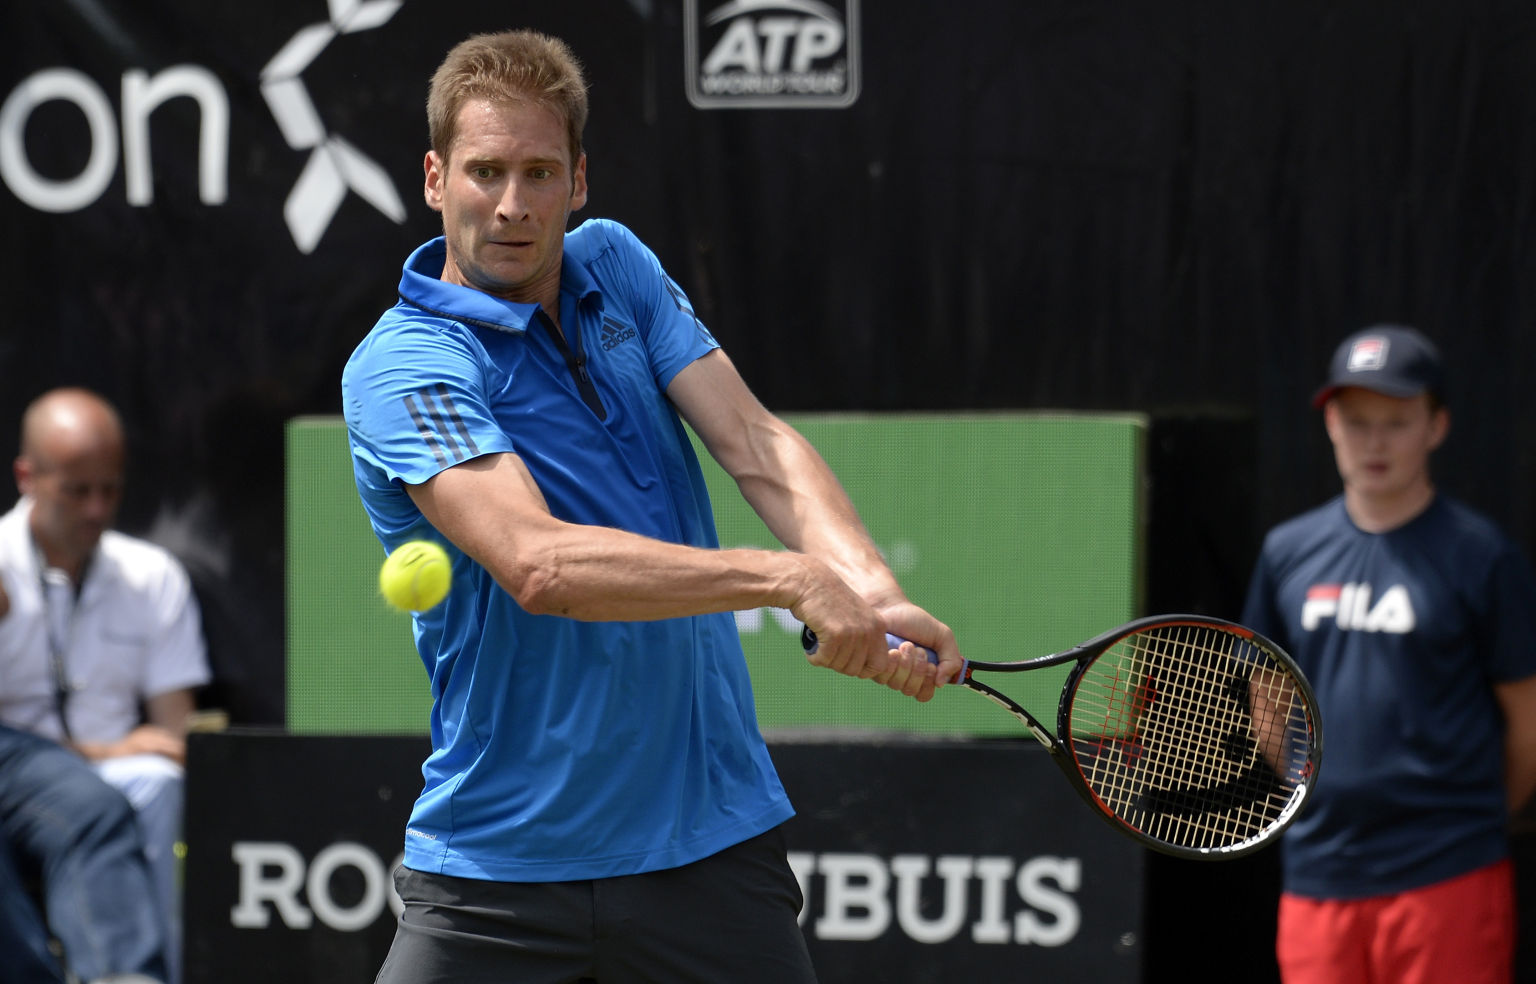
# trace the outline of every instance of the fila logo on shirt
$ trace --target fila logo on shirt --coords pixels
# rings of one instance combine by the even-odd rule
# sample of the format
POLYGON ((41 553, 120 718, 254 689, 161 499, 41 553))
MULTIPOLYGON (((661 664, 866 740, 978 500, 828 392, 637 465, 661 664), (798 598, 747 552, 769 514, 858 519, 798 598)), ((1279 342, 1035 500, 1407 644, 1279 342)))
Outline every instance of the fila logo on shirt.
POLYGON ((1313 631, 1326 619, 1333 618, 1340 630, 1404 634, 1412 631, 1417 623, 1408 590, 1402 585, 1393 585, 1374 599, 1372 586, 1367 583, 1316 584, 1309 588, 1302 608, 1301 623, 1303 630, 1313 631))

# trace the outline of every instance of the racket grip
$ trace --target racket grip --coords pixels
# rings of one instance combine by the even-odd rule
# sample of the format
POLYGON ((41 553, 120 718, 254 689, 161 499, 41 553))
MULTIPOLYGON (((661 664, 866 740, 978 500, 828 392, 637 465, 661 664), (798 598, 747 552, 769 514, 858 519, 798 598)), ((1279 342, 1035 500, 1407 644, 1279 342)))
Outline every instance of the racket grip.
MULTIPOLYGON (((807 655, 813 655, 819 647, 819 642, 813 630, 807 626, 803 626, 801 636, 802 647, 807 655)), ((889 648, 897 649, 907 641, 888 632, 886 638, 889 648)), ((920 645, 916 647, 926 655, 930 663, 936 665, 939 661, 938 654, 933 650, 920 645)))

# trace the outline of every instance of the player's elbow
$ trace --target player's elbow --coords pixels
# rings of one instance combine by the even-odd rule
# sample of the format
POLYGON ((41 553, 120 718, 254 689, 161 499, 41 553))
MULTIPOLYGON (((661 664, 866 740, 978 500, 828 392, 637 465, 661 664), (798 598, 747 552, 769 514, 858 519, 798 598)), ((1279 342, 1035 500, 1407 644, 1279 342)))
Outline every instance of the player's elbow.
POLYGON ((568 586, 568 579, 562 577, 557 565, 545 563, 523 565, 511 576, 503 580, 503 586, 523 610, 531 614, 569 616, 572 611, 572 600, 568 586))

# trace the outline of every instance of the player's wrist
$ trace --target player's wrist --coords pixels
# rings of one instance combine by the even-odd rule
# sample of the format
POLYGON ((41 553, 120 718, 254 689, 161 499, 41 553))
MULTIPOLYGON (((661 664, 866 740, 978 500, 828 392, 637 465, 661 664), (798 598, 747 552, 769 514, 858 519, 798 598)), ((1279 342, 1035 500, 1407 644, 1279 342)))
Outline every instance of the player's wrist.
POLYGON ((784 567, 778 579, 774 590, 775 598, 771 603, 774 607, 784 608, 794 612, 803 619, 803 609, 808 601, 824 593, 830 580, 837 577, 827 565, 806 554, 794 552, 784 552, 778 555, 784 562, 784 567))
POLYGON ((830 566, 835 575, 873 608, 881 610, 894 606, 909 603, 903 590, 894 575, 877 556, 873 561, 866 563, 848 563, 839 558, 834 560, 830 566))

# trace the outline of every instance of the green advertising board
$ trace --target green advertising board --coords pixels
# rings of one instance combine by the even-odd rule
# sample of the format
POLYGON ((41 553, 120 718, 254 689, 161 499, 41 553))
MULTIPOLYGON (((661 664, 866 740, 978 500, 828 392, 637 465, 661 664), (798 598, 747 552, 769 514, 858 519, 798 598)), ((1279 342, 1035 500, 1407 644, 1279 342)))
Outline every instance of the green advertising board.
MULTIPOLYGON (((1145 419, 1136 416, 1001 413, 982 415, 784 415, 815 445, 837 473, 909 596, 953 626, 966 656, 982 660, 1017 659, 1065 648, 1139 614, 1145 419)), ((412 646, 410 619, 384 605, 375 580, 383 552, 371 533, 353 487, 344 427, 337 418, 298 418, 288 428, 287 554, 289 730, 302 733, 405 733, 425 731, 429 702, 425 674, 412 646)), ((1011 719, 975 696, 950 689, 924 706, 875 685, 809 666, 798 646, 799 627, 786 610, 764 609, 735 615, 755 687, 760 726, 768 733, 866 731, 995 736, 1021 733, 1011 719)), ((772 547, 778 545, 741 498, 732 481, 702 452, 722 545, 772 547)), ((1051 720, 1063 671, 1047 670, 1015 676, 1008 691, 1030 709, 1051 720)))

